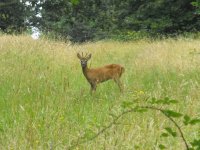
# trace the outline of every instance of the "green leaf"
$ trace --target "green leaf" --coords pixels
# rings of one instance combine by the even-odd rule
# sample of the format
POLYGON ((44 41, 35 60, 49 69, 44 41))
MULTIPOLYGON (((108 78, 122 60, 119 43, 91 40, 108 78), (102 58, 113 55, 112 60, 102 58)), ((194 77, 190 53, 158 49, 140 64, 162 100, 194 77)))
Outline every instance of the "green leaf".
POLYGON ((167 137, 170 136, 166 133, 163 133, 162 132, 161 137, 167 137))
POLYGON ((176 100, 169 100, 169 104, 177 104, 179 102, 176 100))
POLYGON ((183 123, 186 125, 188 125, 191 119, 187 114, 186 116, 185 114, 183 123))
POLYGON ((199 5, 198 2, 191 2, 192 5, 196 7, 200 6, 199 5))
POLYGON ((133 102, 127 101, 123 101, 121 105, 122 108, 131 108, 131 107, 133 104, 133 102))
POLYGON ((194 125, 200 123, 200 119, 192 119, 189 123, 192 125, 194 125))
POLYGON ((165 99, 161 99, 157 100, 154 98, 153 97, 150 103, 153 104, 166 104, 164 105, 175 104, 179 102, 176 100, 171 99, 167 97, 163 98, 165 99))
POLYGON ((165 97, 163 101, 169 101, 170 100, 169 97, 165 97))
POLYGON ((175 104, 179 102, 176 100, 171 99, 167 97, 165 97, 163 101, 163 104, 169 104, 167 105, 171 104, 175 104))
POLYGON ((135 112, 140 112, 141 113, 149 111, 145 108, 135 107, 135 112))
POLYGON ((151 104, 155 104, 157 101, 155 97, 153 97, 150 102, 151 104))
POLYGON ((171 110, 165 110, 163 111, 167 116, 171 117, 178 118, 182 116, 182 114, 171 110))
POLYGON ((79 0, 71 0, 71 2, 74 6, 75 5, 79 4, 79 0))
POLYGON ((166 146, 165 146, 161 144, 160 143, 159 147, 161 150, 164 149, 166 149, 166 146))
POLYGON ((193 147, 196 147, 196 150, 200 150, 200 139, 196 140, 198 139, 194 139, 193 143, 192 141, 191 144, 193 147))
POLYGON ((178 134, 169 127, 166 127, 165 130, 174 137, 178 136, 176 135, 178 134))
POLYGON ((135 149, 139 149, 140 147, 137 145, 134 146, 135 149))

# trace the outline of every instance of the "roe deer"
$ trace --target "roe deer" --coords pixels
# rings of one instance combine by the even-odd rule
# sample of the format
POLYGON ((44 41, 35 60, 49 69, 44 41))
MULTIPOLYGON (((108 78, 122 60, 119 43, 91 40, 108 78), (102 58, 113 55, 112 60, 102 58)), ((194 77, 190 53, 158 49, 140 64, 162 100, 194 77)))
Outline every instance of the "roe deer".
POLYGON ((108 80, 113 79, 118 86, 121 92, 122 92, 123 89, 122 84, 120 80, 120 78, 122 74, 125 70, 121 65, 115 64, 111 64, 101 67, 93 69, 89 69, 87 65, 87 61, 91 58, 91 54, 83 56, 83 52, 81 56, 78 52, 77 55, 77 56, 80 60, 82 68, 83 73, 88 82, 90 83, 91 87, 91 94, 96 91, 97 84, 108 80))

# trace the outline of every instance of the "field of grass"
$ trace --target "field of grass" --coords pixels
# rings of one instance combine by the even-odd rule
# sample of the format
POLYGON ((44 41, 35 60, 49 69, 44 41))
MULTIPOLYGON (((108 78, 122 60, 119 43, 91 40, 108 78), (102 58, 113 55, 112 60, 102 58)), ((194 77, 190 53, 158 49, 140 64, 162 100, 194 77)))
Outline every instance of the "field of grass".
MULTIPOLYGON (((27 36, 16 36, 0 35, 0 149, 66 149, 75 142, 88 131, 97 132, 101 128, 109 124, 112 120, 111 114, 119 114, 121 110, 121 103, 124 101, 130 101, 142 105, 146 105, 146 97, 154 97, 158 99, 167 97, 178 100, 178 104, 169 106, 170 109, 195 117, 200 117, 200 40, 194 40, 181 38, 177 39, 168 39, 157 41, 153 41, 143 40, 135 42, 124 42, 102 41, 93 43, 77 44, 58 42, 42 39, 38 40, 34 40, 27 36), (83 75, 79 61, 76 56, 76 52, 92 52, 92 57, 89 66, 96 67, 111 63, 118 63, 125 67, 125 72, 121 78, 125 88, 124 94, 121 94, 116 84, 112 80, 99 85, 95 94, 90 96, 90 87, 83 75)), ((74 149, 97 150, 101 149, 112 150, 130 150, 134 149, 145 150, 159 149, 159 144, 163 143, 167 146, 169 150, 180 150, 184 149, 184 145, 179 136, 175 138, 169 137, 163 139, 160 136, 166 126, 174 126, 171 122, 159 112, 149 111, 146 113, 130 113, 122 117, 116 124, 93 140, 79 145, 74 149)), ((183 126, 183 131, 188 141, 191 141, 200 134, 200 127, 183 126)))

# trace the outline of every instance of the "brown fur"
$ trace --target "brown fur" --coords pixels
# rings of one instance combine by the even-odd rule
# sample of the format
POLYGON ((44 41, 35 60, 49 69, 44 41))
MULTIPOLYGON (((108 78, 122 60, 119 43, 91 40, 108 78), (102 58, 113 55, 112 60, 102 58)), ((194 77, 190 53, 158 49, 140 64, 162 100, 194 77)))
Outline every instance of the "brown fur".
POLYGON ((80 54, 77 54, 78 58, 81 60, 87 61, 86 62, 86 66, 82 66, 83 73, 89 83, 90 83, 91 87, 91 92, 97 91, 96 90, 97 84, 104 82, 108 80, 112 79, 116 82, 120 89, 121 92, 123 90, 122 85, 120 79, 121 75, 124 73, 125 69, 120 65, 116 64, 112 64, 97 68, 93 69, 89 69, 87 66, 87 62, 91 57, 91 53, 90 55, 86 57, 80 56, 80 54))

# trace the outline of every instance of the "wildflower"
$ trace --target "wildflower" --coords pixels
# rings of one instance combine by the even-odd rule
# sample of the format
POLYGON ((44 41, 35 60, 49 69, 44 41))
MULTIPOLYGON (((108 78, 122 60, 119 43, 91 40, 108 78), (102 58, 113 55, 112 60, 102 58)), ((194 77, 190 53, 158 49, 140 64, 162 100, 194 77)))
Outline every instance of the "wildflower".
POLYGON ((139 94, 142 95, 144 94, 144 91, 139 91, 139 94))

